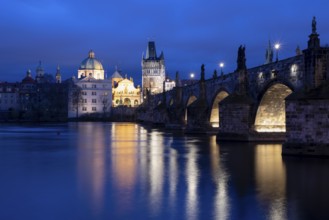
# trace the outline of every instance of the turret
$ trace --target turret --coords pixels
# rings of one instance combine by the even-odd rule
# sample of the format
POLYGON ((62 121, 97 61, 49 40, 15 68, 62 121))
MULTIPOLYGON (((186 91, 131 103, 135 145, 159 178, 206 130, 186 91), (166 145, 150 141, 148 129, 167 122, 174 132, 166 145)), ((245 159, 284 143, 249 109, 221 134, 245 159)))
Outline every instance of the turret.
POLYGON ((61 83, 61 77, 60 68, 58 64, 55 77, 56 81, 56 83, 61 83))
POLYGON ((270 41, 269 42, 267 50, 266 48, 265 60, 266 58, 265 64, 268 64, 273 62, 273 51, 272 46, 270 41))

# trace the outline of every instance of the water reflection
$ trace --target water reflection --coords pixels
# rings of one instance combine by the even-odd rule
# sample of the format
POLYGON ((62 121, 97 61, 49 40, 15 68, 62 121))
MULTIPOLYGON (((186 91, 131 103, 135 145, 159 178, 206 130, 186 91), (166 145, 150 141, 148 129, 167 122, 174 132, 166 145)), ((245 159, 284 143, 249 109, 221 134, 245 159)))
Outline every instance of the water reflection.
POLYGON ((259 199, 264 203, 269 204, 266 215, 268 219, 278 219, 282 220, 287 219, 286 208, 285 210, 286 202, 286 173, 281 156, 282 146, 281 144, 268 144, 266 145, 256 145, 255 150, 255 167, 256 183, 258 194, 259 199))
POLYGON ((79 123, 75 125, 78 131, 78 135, 77 139, 78 143, 78 147, 77 151, 78 155, 77 165, 78 169, 78 176, 79 180, 78 183, 80 187, 80 191, 85 192, 89 192, 88 195, 92 203, 92 208, 97 216, 103 208, 104 198, 104 194, 106 157, 106 143, 108 140, 106 132, 106 129, 104 129, 104 125, 96 123, 95 124, 89 123, 79 123))
POLYGON ((158 199, 163 197, 164 171, 164 149, 163 138, 162 133, 156 131, 152 131, 149 136, 148 154, 149 160, 149 165, 147 168, 149 176, 150 184, 150 192, 149 197, 150 205, 152 209, 153 215, 157 214, 161 208, 162 202, 164 200, 158 199))
POLYGON ((305 158, 284 157, 284 162, 286 169, 287 177, 286 181, 287 193, 287 203, 286 207, 288 210, 289 217, 293 217, 296 219, 328 219, 328 204, 329 192, 328 188, 329 178, 329 163, 328 159, 308 158, 305 161, 305 158))
POLYGON ((198 150, 197 146, 193 143, 189 143, 191 144, 188 144, 189 149, 188 149, 186 165, 186 181, 187 185, 186 200, 186 215, 188 219, 198 219, 198 191, 199 173, 197 161, 198 157, 198 153, 197 155, 198 150))
POLYGON ((178 162, 178 157, 177 152, 175 149, 171 148, 169 151, 170 156, 169 159, 169 169, 168 173, 169 177, 169 201, 170 207, 173 211, 175 207, 174 208, 176 201, 177 193, 178 177, 179 179, 178 173, 179 169, 178 162))
POLYGON ((217 187, 216 188, 216 194, 214 200, 214 213, 215 219, 229 219, 229 212, 228 185, 227 187, 228 181, 228 176, 224 167, 224 165, 220 160, 220 151, 219 147, 216 142, 216 137, 214 136, 210 138, 210 156, 211 166, 212 176, 215 183, 217 187))
POLYGON ((136 138, 138 141, 138 137, 136 136, 135 127, 133 124, 112 124, 111 129, 111 135, 112 139, 111 148, 111 157, 113 181, 121 190, 131 190, 135 183, 136 171, 136 163, 137 159, 136 150, 138 149, 136 145, 136 138))
MULTIPOLYGON (((0 219, 52 219, 79 219, 219 219, 327 219, 327 200, 329 196, 328 183, 329 161, 320 159, 288 158, 281 158, 281 145, 224 142, 217 144, 214 136, 186 136, 176 132, 170 133, 164 130, 151 128, 129 123, 70 123, 61 127, 61 135, 51 132, 43 133, 42 141, 35 132, 28 132, 16 126, 6 126, 0 133, 0 164, 1 179, 0 184, 0 219)), ((44 129, 36 126, 35 131, 44 129)))

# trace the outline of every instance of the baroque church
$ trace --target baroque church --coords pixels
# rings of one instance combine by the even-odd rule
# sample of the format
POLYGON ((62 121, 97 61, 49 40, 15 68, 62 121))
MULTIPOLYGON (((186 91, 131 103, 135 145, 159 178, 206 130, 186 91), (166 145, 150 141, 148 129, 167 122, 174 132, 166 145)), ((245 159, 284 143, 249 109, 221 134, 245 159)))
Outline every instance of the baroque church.
POLYGON ((82 61, 78 70, 78 78, 73 77, 72 80, 74 85, 71 89, 69 99, 68 118, 77 118, 83 115, 109 115, 111 109, 112 97, 112 91, 111 80, 105 78, 104 70, 103 66, 99 60, 95 58, 95 53, 91 50, 86 58, 82 61))
POLYGON ((132 107, 137 107, 141 102, 141 90, 139 86, 135 87, 134 84, 133 78, 131 77, 128 79, 126 75, 124 79, 117 69, 113 74, 111 78, 112 78, 112 106, 115 107, 123 105, 125 106, 132 107))

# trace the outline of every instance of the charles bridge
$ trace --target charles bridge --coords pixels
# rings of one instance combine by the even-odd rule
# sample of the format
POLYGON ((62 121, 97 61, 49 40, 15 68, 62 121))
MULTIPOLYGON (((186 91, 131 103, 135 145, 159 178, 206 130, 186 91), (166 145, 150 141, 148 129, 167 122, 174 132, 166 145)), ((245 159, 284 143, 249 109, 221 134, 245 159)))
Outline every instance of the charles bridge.
POLYGON ((284 141, 283 154, 323 156, 329 156, 329 84, 327 80, 329 76, 329 47, 320 47, 320 40, 316 30, 316 21, 313 17, 312 26, 312 31, 309 36, 308 47, 302 51, 296 48, 296 56, 286 59, 272 62, 272 57, 269 58, 270 62, 264 65, 248 69, 246 65, 245 46, 240 46, 238 51, 237 66, 236 70, 231 73, 214 77, 210 79, 205 80, 205 66, 201 65, 201 79, 193 85, 181 86, 178 73, 176 75, 176 87, 172 90, 156 95, 148 95, 147 99, 139 109, 137 116, 138 121, 164 125, 167 129, 182 129, 186 132, 207 133, 217 133, 217 141, 229 140, 238 141, 284 141))

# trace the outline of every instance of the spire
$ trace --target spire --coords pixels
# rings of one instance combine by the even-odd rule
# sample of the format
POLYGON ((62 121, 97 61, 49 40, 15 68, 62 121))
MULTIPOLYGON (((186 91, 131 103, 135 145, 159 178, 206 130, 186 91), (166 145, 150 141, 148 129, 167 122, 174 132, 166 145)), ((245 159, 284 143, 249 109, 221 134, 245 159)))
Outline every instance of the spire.
POLYGON ((92 49, 91 51, 90 49, 88 57, 91 58, 95 58, 95 54, 92 49))
POLYGON ((164 54, 162 50, 159 58, 160 60, 164 60, 164 54))
POLYGON ((146 56, 145 59, 157 59, 156 49, 155 46, 155 42, 153 41, 149 41, 148 44, 146 52, 146 56))
POLYGON ((317 29, 316 25, 317 27, 316 18, 317 17, 313 16, 312 23, 312 34, 317 34, 316 29, 317 29))
POLYGON ((41 60, 40 60, 38 65, 36 69, 37 76, 42 76, 44 74, 44 70, 43 69, 41 60))
POLYGON ((296 52, 296 56, 301 55, 302 55, 302 53, 300 49, 299 45, 297 45, 296 52))
POLYGON ((36 75, 35 80, 36 78, 37 83, 42 83, 44 80, 44 70, 42 66, 41 61, 39 61, 39 64, 37 68, 36 69, 36 75))
POLYGON ((272 63, 273 61, 273 51, 272 46, 270 40, 269 41, 268 48, 266 50, 265 59, 266 57, 265 64, 267 64, 272 63))
POLYGON ((200 76, 201 74, 200 80, 203 81, 205 80, 205 66, 203 63, 201 66, 201 72, 200 76))
POLYGON ((60 71, 60 67, 61 66, 57 65, 56 73, 55 77, 56 81, 56 83, 61 83, 61 76, 60 71))

